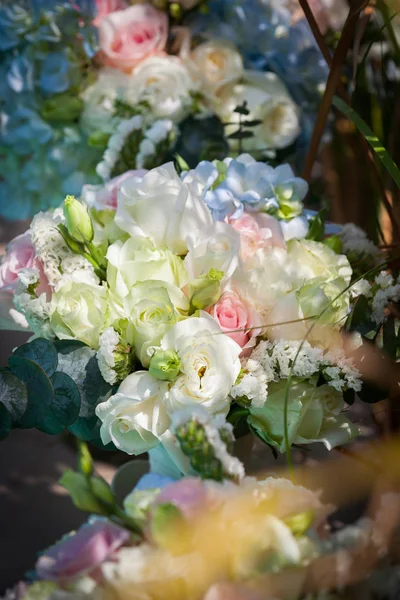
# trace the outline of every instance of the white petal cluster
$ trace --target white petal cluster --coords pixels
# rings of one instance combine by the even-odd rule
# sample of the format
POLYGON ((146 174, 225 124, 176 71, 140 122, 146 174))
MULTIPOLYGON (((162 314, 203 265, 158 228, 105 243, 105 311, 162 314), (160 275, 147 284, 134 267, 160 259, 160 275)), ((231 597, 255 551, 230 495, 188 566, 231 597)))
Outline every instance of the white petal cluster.
POLYGON ((105 181, 108 181, 111 177, 111 173, 114 166, 117 161, 123 147, 127 138, 132 132, 141 130, 143 126, 143 117, 140 115, 136 115, 130 119, 121 121, 116 130, 110 138, 108 144, 107 149, 104 154, 103 159, 96 167, 97 174, 105 181))
POLYGON ((346 357, 343 351, 336 350, 325 353, 322 349, 311 346, 306 340, 300 349, 301 342, 297 341, 278 340, 274 342, 261 341, 252 353, 250 358, 242 361, 242 376, 231 392, 232 397, 238 399, 245 396, 251 403, 252 407, 262 407, 268 398, 268 383, 275 382, 288 378, 291 371, 294 378, 309 379, 319 374, 323 375, 329 385, 338 391, 352 389, 357 392, 361 390, 361 376, 359 372, 354 366, 351 359, 346 357))
POLYGON ((343 251, 346 255, 351 252, 360 255, 364 255, 373 257, 377 257, 379 253, 379 250, 372 241, 368 239, 367 234, 360 228, 354 224, 350 223, 343 225, 340 236, 343 244, 343 251))
POLYGON ((379 324, 383 322, 385 318, 385 310, 390 303, 400 301, 400 277, 395 281, 392 275, 391 275, 383 271, 375 278, 375 287, 371 305, 372 309, 372 318, 375 323, 379 324))
POLYGON ((32 242, 34 246, 37 259, 42 263, 44 272, 51 287, 57 290, 68 281, 79 281, 97 284, 99 280, 95 274, 93 266, 83 257, 74 253, 69 249, 62 236, 58 228, 59 224, 64 223, 64 218, 61 210, 46 213, 40 212, 34 218, 31 224, 31 230, 32 242))
POLYGON ((101 373, 105 381, 113 385, 117 382, 117 374, 113 368, 115 365, 115 360, 114 353, 119 342, 119 336, 114 329, 111 327, 106 329, 100 337, 99 345, 100 344, 97 356, 98 365, 101 373))

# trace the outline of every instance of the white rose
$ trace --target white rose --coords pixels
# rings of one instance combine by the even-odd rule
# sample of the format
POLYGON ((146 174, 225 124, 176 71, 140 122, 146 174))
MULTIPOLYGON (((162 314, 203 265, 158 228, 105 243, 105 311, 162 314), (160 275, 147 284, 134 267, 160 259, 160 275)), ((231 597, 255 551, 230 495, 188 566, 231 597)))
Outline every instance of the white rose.
MULTIPOLYGON (((268 72, 262 73, 251 71, 246 71, 243 81, 234 85, 228 85, 223 88, 219 95, 220 104, 217 110, 221 118, 225 121, 234 124, 226 127, 226 134, 229 135, 238 129, 240 115, 234 112, 235 108, 247 101, 250 113, 247 119, 252 120, 261 120, 261 124, 251 129, 254 134, 252 138, 243 140, 242 148, 246 151, 252 151, 284 148, 292 144, 300 133, 299 110, 281 80, 273 73, 268 72)), ((238 143, 234 140, 233 145, 238 143)))
POLYGON ((129 89, 125 93, 125 98, 130 104, 134 105, 140 102, 147 102, 154 118, 170 118, 175 121, 179 121, 186 117, 190 109, 192 102, 191 94, 197 90, 197 86, 184 63, 178 57, 170 56, 154 56, 145 60, 132 72, 129 89))
POLYGON ((98 348, 100 335, 104 329, 107 317, 108 307, 107 291, 105 287, 82 282, 68 281, 65 285, 61 286, 57 292, 53 294, 50 306, 50 324, 56 336, 60 339, 77 339, 94 348, 98 348))
POLYGON ((121 300, 129 294, 129 290, 139 281, 160 280, 182 287, 187 282, 187 278, 182 259, 167 250, 155 248, 154 244, 147 238, 139 237, 131 237, 125 242, 117 241, 108 248, 107 257, 108 261, 107 278, 110 289, 115 296, 121 300))
POLYGON ((240 54, 233 45, 225 41, 212 40, 203 43, 196 47, 185 61, 194 78, 198 79, 201 84, 201 91, 207 95, 213 96, 220 88, 229 83, 231 84, 239 81, 243 74, 244 70, 242 58, 240 54))
POLYGON ((190 186, 182 182, 172 162, 150 171, 141 179, 131 179, 123 183, 119 191, 116 218, 117 225, 132 236, 148 237, 159 247, 165 247, 177 254, 183 255, 187 253, 187 245, 186 240, 189 232, 199 236, 212 225, 212 216, 200 196, 196 195, 190 186))
POLYGON ((105 402, 98 405, 96 409, 96 414, 102 422, 100 433, 103 444, 113 443, 119 449, 129 454, 137 455, 147 451, 159 444, 159 438, 169 427, 170 421, 163 404, 163 400, 168 388, 167 384, 156 380, 146 371, 138 371, 128 376, 118 389, 118 393, 111 397, 105 402))
POLYGON ((131 327, 128 327, 128 339, 134 346, 138 357, 144 367, 148 367, 150 361, 152 348, 158 345, 166 332, 181 319, 183 314, 189 311, 189 303, 186 297, 179 288, 169 283, 161 281, 143 281, 135 284, 124 301, 124 312, 128 319, 131 327))
POLYGON ((211 413, 227 412, 229 408, 229 402, 228 395, 238 376, 241 368, 239 357, 241 350, 240 346, 229 337, 223 333, 216 321, 206 313, 202 312, 199 318, 195 317, 184 320, 173 326, 160 342, 163 350, 174 350, 178 355, 181 361, 181 373, 171 388, 166 399, 167 408, 171 412, 181 409, 189 405, 201 405, 211 413))
POLYGON ((195 278, 208 273, 211 268, 225 272, 225 280, 231 277, 238 265, 240 249, 240 234, 230 225, 223 222, 215 222, 205 234, 199 239, 189 235, 187 241, 189 250, 184 262, 186 268, 191 279, 195 278))
POLYGON ((327 282, 332 281, 339 277, 343 279, 348 286, 352 273, 352 269, 346 256, 337 254, 330 248, 323 243, 303 239, 301 240, 290 240, 287 245, 288 254, 294 265, 293 273, 297 275, 297 280, 301 285, 316 277, 324 279, 327 282))
POLYGON ((249 301, 254 307, 257 313, 261 315, 263 324, 269 323, 268 314, 277 301, 293 289, 293 282, 294 276, 292 261, 290 261, 286 249, 276 246, 258 250, 251 256, 246 261, 243 267, 237 270, 234 275, 232 285, 239 292, 241 296, 249 301))
POLYGON ((81 120, 84 129, 90 133, 96 131, 100 131, 111 134, 114 132, 116 121, 114 117, 114 105, 117 98, 125 95, 125 91, 129 89, 130 83, 130 76, 117 69, 109 68, 104 68, 100 70, 97 80, 93 85, 86 89, 82 95, 84 102, 84 108, 82 113, 81 120))

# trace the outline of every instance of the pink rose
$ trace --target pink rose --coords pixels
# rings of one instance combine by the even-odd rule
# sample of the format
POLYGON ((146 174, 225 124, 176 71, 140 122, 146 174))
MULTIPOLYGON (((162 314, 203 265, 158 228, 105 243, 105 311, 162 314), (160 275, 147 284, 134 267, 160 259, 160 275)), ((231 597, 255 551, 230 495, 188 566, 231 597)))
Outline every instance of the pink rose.
POLYGON ((238 344, 242 349, 241 357, 249 355, 256 342, 256 336, 261 333, 261 321, 260 317, 256 311, 234 291, 226 291, 221 297, 217 303, 208 311, 218 322, 222 330, 238 344))
POLYGON ((126 8, 126 3, 122 0, 96 0, 96 6, 97 14, 96 18, 93 22, 94 26, 98 26, 101 20, 106 16, 116 11, 122 10, 126 8))
POLYGON ((110 180, 104 184, 95 186, 93 185, 85 185, 82 190, 82 198, 89 207, 97 209, 97 210, 110 209, 116 210, 118 202, 118 192, 123 182, 131 178, 142 178, 148 171, 142 168, 141 170, 130 170, 121 175, 110 180))
POLYGON ((18 274, 21 269, 26 268, 33 268, 36 266, 35 261, 35 250, 32 243, 30 232, 28 231, 23 234, 16 237, 8 244, 5 255, 0 266, 0 288, 8 287, 12 292, 18 281, 18 274))
POLYGON ((74 534, 64 539, 46 551, 39 559, 36 566, 37 573, 41 579, 64 583, 95 571, 102 563, 120 547, 129 541, 130 535, 128 531, 112 523, 102 520, 98 520, 91 524, 85 525, 74 534))
POLYGON ((156 54, 161 54, 165 49, 168 33, 168 19, 167 14, 156 9, 148 4, 136 4, 122 11, 116 11, 103 18, 99 25, 99 33, 100 47, 105 63, 123 71, 130 71, 146 58, 156 54))
POLYGON ((234 229, 240 233, 241 239, 241 255, 243 260, 245 260, 254 254, 258 249, 276 246, 284 248, 286 247, 282 230, 278 220, 269 215, 260 213, 254 214, 245 213, 238 219, 231 219, 230 222, 234 229))

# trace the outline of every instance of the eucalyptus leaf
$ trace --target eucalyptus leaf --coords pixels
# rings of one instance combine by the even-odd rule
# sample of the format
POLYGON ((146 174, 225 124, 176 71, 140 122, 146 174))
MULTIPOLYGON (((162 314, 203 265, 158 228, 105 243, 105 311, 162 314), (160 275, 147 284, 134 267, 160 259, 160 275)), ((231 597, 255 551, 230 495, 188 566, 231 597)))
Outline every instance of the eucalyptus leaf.
POLYGON ((10 416, 13 421, 18 421, 22 418, 26 411, 28 406, 28 396, 27 389, 24 383, 10 372, 6 370, 0 371, 0 405, 3 405, 7 410, 10 416))
POLYGON ((112 386, 105 382, 98 367, 96 355, 95 351, 80 342, 66 340, 54 342, 58 353, 58 370, 65 373, 71 377, 77 386, 81 397, 81 403, 79 415, 77 419, 68 429, 81 440, 95 442, 100 444, 100 438, 99 434, 100 426, 100 422, 98 418, 95 414, 95 410, 98 404, 108 399, 112 392, 112 386))
POLYGON ((54 396, 54 392, 52 384, 43 369, 35 362, 31 360, 17 356, 11 356, 9 359, 9 365, 12 373, 25 384, 28 395, 28 404, 27 409, 22 418, 18 421, 17 426, 21 428, 27 428, 40 427, 45 420, 53 402, 54 396))
POLYGON ((49 378, 56 372, 58 362, 57 353, 54 344, 50 341, 42 338, 38 338, 19 347, 14 352, 14 356, 28 359, 37 363, 44 371, 49 378))
POLYGON ((66 374, 62 372, 57 372, 51 377, 51 381, 54 391, 54 401, 48 412, 45 420, 39 428, 43 432, 54 435, 60 433, 75 422, 79 415, 81 401, 81 397, 77 386, 73 380, 66 374))

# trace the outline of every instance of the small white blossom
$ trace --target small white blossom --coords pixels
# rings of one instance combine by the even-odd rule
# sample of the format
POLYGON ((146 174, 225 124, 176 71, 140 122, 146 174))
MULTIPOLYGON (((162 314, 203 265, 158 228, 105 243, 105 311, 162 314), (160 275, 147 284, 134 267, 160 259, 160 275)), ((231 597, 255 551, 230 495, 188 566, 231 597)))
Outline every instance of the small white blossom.
POLYGON ((135 130, 141 130, 143 126, 143 118, 140 114, 123 121, 119 124, 116 131, 109 140, 108 145, 103 157, 103 160, 97 165, 96 170, 97 174, 106 182, 110 179, 112 170, 126 141, 127 137, 135 130))
POLYGON ((379 250, 372 241, 368 239, 367 234, 360 228, 352 223, 348 223, 343 226, 340 234, 343 246, 343 251, 345 254, 352 252, 362 255, 367 255, 373 257, 377 257, 379 253, 379 250))
POLYGON ((230 394, 233 399, 246 398, 250 401, 252 406, 260 408, 264 405, 267 399, 268 391, 268 378, 266 373, 260 363, 253 359, 249 358, 244 360, 242 366, 244 372, 243 376, 239 381, 232 389, 230 394))
POLYGON ((375 278, 375 284, 382 288, 382 289, 386 289, 393 285, 394 281, 393 276, 385 271, 381 271, 375 278))
POLYGON ((100 337, 99 342, 99 349, 97 353, 97 360, 100 371, 105 381, 113 385, 117 382, 118 376, 113 368, 115 365, 115 359, 114 352, 116 351, 119 340, 119 336, 112 327, 106 329, 100 337))
POLYGON ((95 284, 99 282, 92 265, 84 257, 75 254, 69 249, 60 232, 58 226, 65 221, 63 215, 61 208, 56 210, 57 211, 44 213, 40 212, 34 218, 31 224, 31 235, 37 259, 42 263, 44 272, 47 278, 49 285, 56 291, 68 280, 89 282, 95 284))

